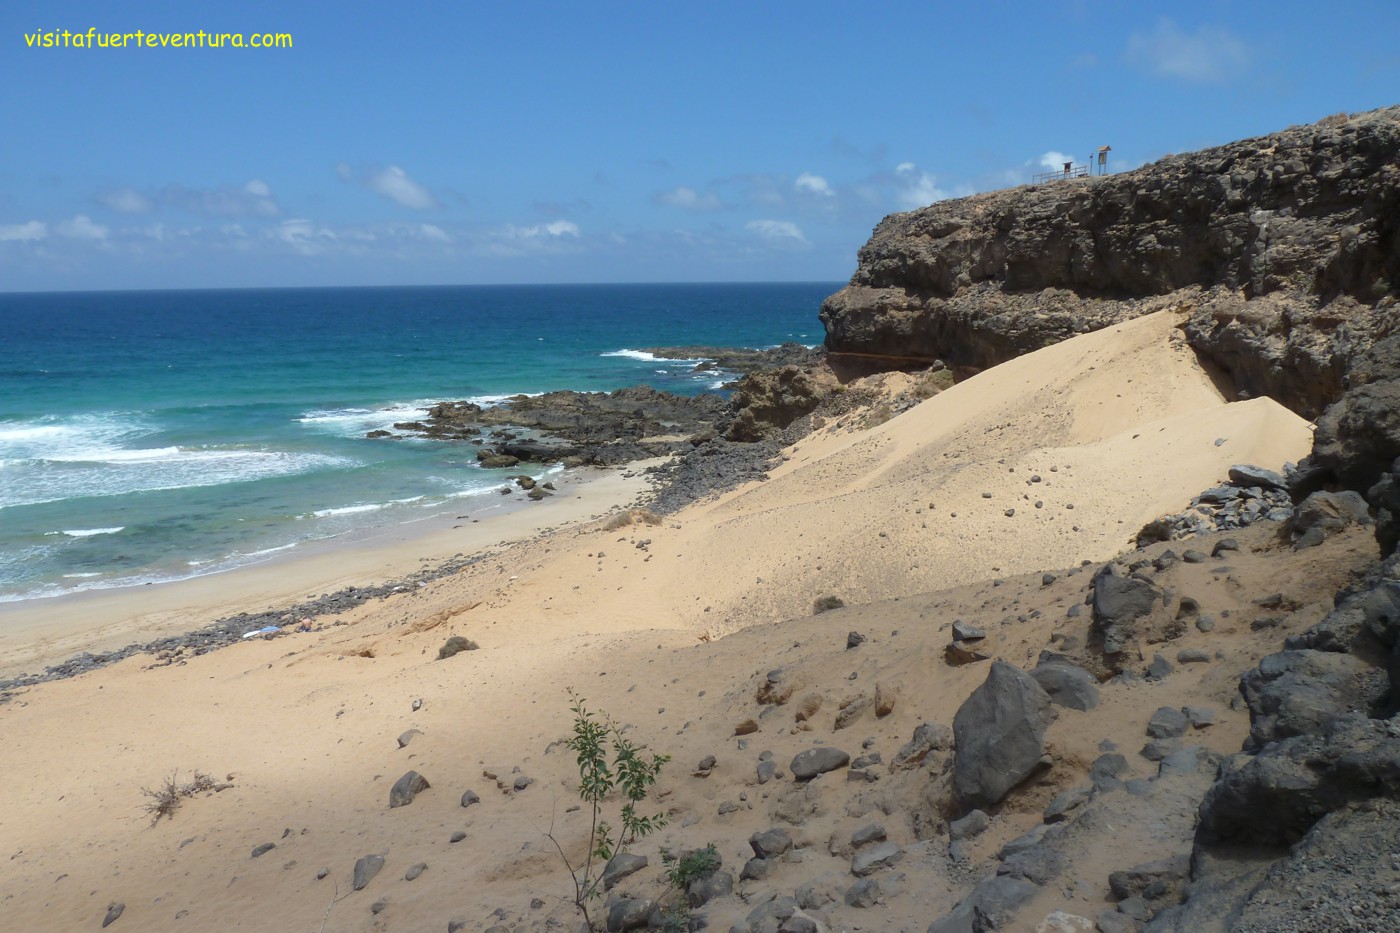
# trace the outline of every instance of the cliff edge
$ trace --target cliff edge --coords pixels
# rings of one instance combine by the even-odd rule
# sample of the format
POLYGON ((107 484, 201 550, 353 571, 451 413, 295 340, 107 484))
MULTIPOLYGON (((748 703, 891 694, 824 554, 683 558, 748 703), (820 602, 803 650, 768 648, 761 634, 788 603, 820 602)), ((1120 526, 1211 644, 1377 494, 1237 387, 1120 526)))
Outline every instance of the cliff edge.
POLYGON ((828 352, 898 369, 938 360, 956 367, 982 369, 1072 336, 1168 307, 1191 311, 1185 331, 1191 346, 1245 394, 1270 396, 1307 418, 1316 418, 1346 390, 1354 364, 1373 342, 1397 330, 1396 296, 1400 293, 1400 105, 1351 116, 1340 113, 1321 122, 1193 153, 1172 156, 1128 173, 1009 188, 885 217, 861 251, 850 284, 826 300, 821 311, 828 352))

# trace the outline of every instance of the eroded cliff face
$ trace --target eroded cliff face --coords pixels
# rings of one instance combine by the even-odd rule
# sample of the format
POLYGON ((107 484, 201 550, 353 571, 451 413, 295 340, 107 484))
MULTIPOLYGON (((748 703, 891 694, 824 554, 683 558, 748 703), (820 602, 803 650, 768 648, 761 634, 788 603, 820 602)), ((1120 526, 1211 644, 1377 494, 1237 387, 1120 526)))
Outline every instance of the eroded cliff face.
POLYGON ((954 366, 984 368, 1074 335, 1170 306, 1190 311, 1187 337, 1201 355, 1226 373, 1241 392, 1270 396, 1313 419, 1346 390, 1351 369, 1373 342, 1400 329, 1400 107, 1390 107, 1162 160, 1129 173, 1016 188, 946 202, 885 218, 862 249, 852 281, 822 305, 828 351, 876 360, 896 369, 940 359, 954 366))

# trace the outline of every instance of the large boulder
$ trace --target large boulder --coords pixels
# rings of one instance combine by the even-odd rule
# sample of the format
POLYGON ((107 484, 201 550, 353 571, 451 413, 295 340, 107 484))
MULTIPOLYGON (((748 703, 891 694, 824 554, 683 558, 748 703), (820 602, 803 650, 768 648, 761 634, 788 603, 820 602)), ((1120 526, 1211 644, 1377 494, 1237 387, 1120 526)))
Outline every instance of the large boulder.
POLYGON ((960 800, 969 808, 984 808, 997 804, 1018 784, 1041 766, 1045 730, 1054 717, 1049 696, 1030 675, 1009 664, 998 661, 993 663, 985 682, 970 695, 955 715, 953 728, 956 751, 954 761, 954 786, 960 800))
POLYGON ((1092 604, 1094 628, 1101 638, 1104 655, 1117 655, 1126 651, 1136 634, 1138 621, 1150 614, 1163 595, 1155 586, 1143 579, 1121 575, 1112 564, 1107 564, 1094 576, 1092 604))

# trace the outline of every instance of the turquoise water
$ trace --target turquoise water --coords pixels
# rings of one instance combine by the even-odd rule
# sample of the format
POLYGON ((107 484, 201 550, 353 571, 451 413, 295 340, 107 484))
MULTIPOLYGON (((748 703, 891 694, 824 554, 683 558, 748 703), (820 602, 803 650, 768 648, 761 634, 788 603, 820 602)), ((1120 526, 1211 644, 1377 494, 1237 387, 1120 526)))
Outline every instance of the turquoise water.
POLYGON ((558 389, 605 390, 643 383, 685 394, 713 389, 720 377, 693 372, 693 362, 652 360, 641 347, 696 344, 761 347, 791 340, 815 345, 824 337, 816 311, 837 283, 796 284, 458 287, 258 290, 0 295, 0 601, 192 576, 259 560, 306 542, 465 507, 500 485, 502 473, 477 467, 474 447, 422 440, 368 441, 365 432, 420 417, 434 401, 469 398, 487 403, 510 394, 558 389))

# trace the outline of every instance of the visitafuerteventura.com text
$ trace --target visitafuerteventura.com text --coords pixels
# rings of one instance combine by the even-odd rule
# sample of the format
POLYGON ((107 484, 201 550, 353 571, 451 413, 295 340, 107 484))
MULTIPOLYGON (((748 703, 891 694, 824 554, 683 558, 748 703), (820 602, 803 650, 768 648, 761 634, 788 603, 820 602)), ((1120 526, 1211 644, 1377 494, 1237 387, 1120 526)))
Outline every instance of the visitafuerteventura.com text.
POLYGON ((106 32, 93 27, 84 32, 64 30, 37 31, 23 34, 28 48, 214 48, 268 48, 289 49, 293 47, 293 36, 289 33, 212 33, 201 30, 193 32, 157 32, 138 30, 131 32, 106 32))

